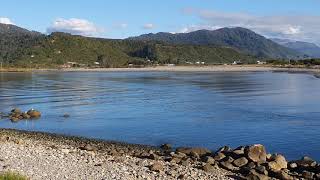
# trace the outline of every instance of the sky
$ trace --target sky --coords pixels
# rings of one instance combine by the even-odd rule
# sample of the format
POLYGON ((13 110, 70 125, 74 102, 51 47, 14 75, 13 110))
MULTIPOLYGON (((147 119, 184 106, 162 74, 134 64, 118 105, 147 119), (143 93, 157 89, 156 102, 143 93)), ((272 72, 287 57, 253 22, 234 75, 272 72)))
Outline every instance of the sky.
POLYGON ((320 46, 320 0, 156 0, 63 0, 53 0, 49 1, 37 0, 11 0, 1 2, 0 11, 0 23, 13 24, 31 30, 37 31, 48 34, 55 31, 67 32, 80 35, 108 38, 124 38, 149 33, 163 32, 180 33, 185 33, 201 29, 206 29, 213 30, 224 27, 244 27, 252 30, 269 38, 281 38, 311 42, 317 43, 320 46))

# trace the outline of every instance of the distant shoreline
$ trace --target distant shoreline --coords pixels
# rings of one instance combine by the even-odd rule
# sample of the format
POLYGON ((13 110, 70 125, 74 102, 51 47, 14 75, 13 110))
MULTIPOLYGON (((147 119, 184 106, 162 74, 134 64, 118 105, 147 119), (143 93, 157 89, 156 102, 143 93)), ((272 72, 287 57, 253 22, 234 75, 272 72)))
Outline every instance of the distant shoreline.
POLYGON ((159 66, 135 68, 80 68, 50 69, 39 69, 17 68, 7 68, 0 70, 0 72, 149 72, 147 71, 154 72, 245 72, 266 71, 277 71, 290 72, 313 73, 317 74, 320 73, 320 68, 310 68, 293 66, 285 67, 276 66, 260 65, 262 66, 256 65, 214 65, 210 66, 159 66))

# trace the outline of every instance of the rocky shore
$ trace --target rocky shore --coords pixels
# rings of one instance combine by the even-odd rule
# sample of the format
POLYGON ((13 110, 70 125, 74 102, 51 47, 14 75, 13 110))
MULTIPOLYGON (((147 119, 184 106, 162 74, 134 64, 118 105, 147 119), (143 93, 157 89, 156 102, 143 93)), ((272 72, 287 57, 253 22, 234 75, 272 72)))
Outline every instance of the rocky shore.
POLYGON ((172 149, 170 144, 165 144, 160 147, 156 147, 141 145, 135 145, 116 142, 102 141, 76 137, 69 137, 46 133, 1 129, 0 132, 0 171, 12 171, 20 173, 32 179, 222 179, 247 179, 251 180, 262 179, 282 179, 286 180, 301 179, 320 179, 320 164, 308 157, 304 157, 300 160, 288 162, 283 155, 277 154, 268 154, 264 146, 260 145, 243 146, 233 149, 229 147, 223 147, 214 152, 204 148, 182 148, 172 149))

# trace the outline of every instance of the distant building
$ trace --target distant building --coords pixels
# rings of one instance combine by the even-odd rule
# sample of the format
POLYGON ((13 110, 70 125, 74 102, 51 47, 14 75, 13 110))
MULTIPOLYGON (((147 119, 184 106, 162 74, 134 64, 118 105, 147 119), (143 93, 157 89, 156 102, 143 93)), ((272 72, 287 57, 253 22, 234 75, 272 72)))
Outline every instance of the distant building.
POLYGON ((239 65, 244 64, 240 61, 242 60, 239 60, 235 61, 231 64, 235 65, 239 65))
POLYGON ((257 64, 262 65, 267 63, 264 61, 257 61, 257 64))

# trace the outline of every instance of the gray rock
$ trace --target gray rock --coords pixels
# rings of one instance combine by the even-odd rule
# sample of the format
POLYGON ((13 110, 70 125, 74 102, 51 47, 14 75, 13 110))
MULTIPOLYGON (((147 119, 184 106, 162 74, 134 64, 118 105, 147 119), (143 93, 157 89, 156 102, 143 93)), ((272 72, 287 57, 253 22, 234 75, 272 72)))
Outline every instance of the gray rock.
POLYGON ((265 166, 259 165, 256 167, 255 168, 256 172, 257 172, 264 175, 268 175, 268 172, 265 166))
POLYGON ((236 170, 237 168, 233 166, 230 162, 226 161, 222 162, 220 162, 220 166, 225 169, 232 171, 236 170))
POLYGON ((269 177, 265 175, 257 173, 258 172, 252 171, 247 175, 246 179, 249 180, 269 180, 269 177))
POLYGON ((290 164, 289 162, 289 167, 292 169, 294 169, 298 167, 297 163, 291 162, 290 164))
POLYGON ((233 164, 238 167, 242 167, 246 165, 248 162, 247 158, 243 157, 239 158, 233 161, 233 164))
POLYGON ((306 179, 313 179, 315 174, 315 173, 307 171, 303 171, 302 173, 302 177, 306 179))
POLYGON ((272 161, 268 163, 268 166, 271 170, 276 171, 280 171, 282 169, 286 169, 287 167, 287 162, 284 156, 277 154, 279 155, 274 155, 270 158, 272 161))
POLYGON ((150 170, 152 171, 159 172, 163 171, 164 167, 163 166, 160 162, 156 162, 150 166, 150 170))
POLYGON ((260 144, 256 144, 256 145, 249 146, 245 148, 245 154, 248 159, 254 162, 262 163, 266 162, 266 157, 267 155, 266 150, 264 146, 260 144))
POLYGON ((186 155, 190 155, 191 152, 196 153, 200 156, 205 156, 203 155, 211 154, 211 151, 206 148, 187 148, 179 147, 181 148, 177 148, 176 151, 176 152, 180 152, 186 154, 186 155))
POLYGON ((282 180, 293 180, 294 178, 284 171, 279 171, 277 174, 277 178, 281 179, 282 180))
POLYGON ((205 172, 210 172, 208 173, 213 172, 215 171, 215 170, 214 166, 213 166, 209 164, 205 164, 202 168, 205 172))
POLYGON ((215 164, 215 162, 214 158, 210 156, 207 156, 203 158, 203 161, 208 164, 212 164, 210 165, 215 164))
POLYGON ((317 163, 311 158, 306 156, 301 159, 302 160, 292 161, 298 165, 298 167, 315 167, 317 163))
POLYGON ((226 157, 223 153, 219 152, 220 153, 216 153, 215 157, 214 155, 214 160, 219 161, 225 158, 226 157))
POLYGON ((232 151, 235 155, 244 155, 245 151, 245 147, 243 146, 241 146, 237 148, 232 151))
POLYGON ((161 149, 166 150, 171 150, 172 149, 172 145, 170 144, 162 144, 160 147, 161 149))

